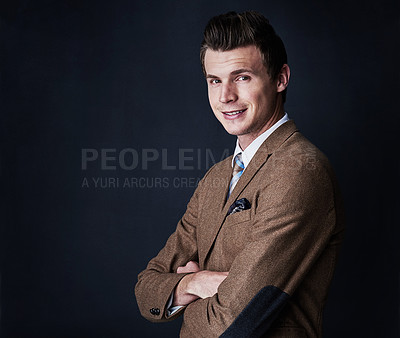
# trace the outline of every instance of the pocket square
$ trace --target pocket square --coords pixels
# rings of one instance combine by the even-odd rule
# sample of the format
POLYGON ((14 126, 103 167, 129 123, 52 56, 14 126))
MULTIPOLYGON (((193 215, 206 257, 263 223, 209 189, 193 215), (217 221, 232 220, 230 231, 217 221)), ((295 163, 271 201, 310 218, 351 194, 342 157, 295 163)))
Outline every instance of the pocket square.
POLYGON ((251 205, 249 201, 245 198, 241 198, 233 203, 229 208, 227 213, 227 217, 228 216, 237 212, 239 212, 243 210, 250 209, 251 207, 251 205))

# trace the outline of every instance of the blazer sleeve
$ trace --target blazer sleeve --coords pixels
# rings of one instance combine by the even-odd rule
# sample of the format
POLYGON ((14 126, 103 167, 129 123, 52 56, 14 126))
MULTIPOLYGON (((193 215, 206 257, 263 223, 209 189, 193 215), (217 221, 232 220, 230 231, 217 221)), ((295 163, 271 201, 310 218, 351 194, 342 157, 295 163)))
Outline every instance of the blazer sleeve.
POLYGON ((150 260, 145 270, 138 275, 138 281, 135 287, 135 293, 137 302, 142 316, 153 322, 171 320, 175 318, 181 313, 184 308, 179 310, 167 318, 167 311, 166 307, 171 294, 178 283, 187 274, 176 274, 177 267, 185 265, 190 260, 198 261, 197 247, 196 242, 196 227, 198 218, 200 189, 202 189, 202 180, 199 184, 187 206, 186 212, 178 223, 175 231, 168 239, 163 249, 159 252, 157 256, 150 260))
POLYGON ((255 216, 250 226, 248 243, 234 260, 228 276, 220 285, 217 293, 212 297, 197 300, 186 307, 184 314, 184 321, 181 333, 183 337, 193 337, 201 331, 201 337, 257 337, 267 330, 318 258, 327 247, 335 231, 336 219, 335 191, 329 168, 317 162, 312 170, 305 165, 298 168, 282 167, 260 191, 256 207, 255 216))

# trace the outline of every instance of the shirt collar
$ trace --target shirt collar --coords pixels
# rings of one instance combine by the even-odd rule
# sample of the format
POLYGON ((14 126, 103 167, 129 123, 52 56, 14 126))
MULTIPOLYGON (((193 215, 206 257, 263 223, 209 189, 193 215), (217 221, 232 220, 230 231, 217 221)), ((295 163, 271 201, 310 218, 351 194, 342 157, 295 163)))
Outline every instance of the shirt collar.
POLYGON ((246 168, 257 151, 264 141, 281 125, 289 120, 288 114, 286 112, 285 115, 272 126, 259 136, 243 151, 240 147, 238 139, 237 140, 235 149, 234 154, 232 160, 232 168, 234 164, 234 159, 237 154, 241 152, 242 154, 242 158, 245 168, 246 168))

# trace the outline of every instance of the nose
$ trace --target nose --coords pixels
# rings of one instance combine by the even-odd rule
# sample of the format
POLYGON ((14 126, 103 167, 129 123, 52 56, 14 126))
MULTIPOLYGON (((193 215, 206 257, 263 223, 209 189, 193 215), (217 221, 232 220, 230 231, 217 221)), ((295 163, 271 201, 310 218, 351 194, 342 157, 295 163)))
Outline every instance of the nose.
POLYGON ((237 96, 236 90, 233 85, 234 84, 228 83, 224 83, 226 84, 222 84, 220 88, 221 88, 219 101, 222 103, 228 103, 236 101, 238 97, 237 96))

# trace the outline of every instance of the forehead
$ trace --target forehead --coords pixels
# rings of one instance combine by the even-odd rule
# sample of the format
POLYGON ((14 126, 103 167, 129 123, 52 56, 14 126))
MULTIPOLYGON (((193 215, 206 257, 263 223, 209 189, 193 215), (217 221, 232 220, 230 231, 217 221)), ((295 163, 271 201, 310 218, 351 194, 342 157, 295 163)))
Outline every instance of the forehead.
POLYGON ((256 46, 250 45, 252 46, 241 47, 227 51, 218 51, 207 49, 204 60, 204 66, 207 74, 211 74, 218 75, 219 73, 223 74, 228 72, 229 73, 238 69, 248 69, 254 72, 265 71, 265 69, 260 51, 256 46))

